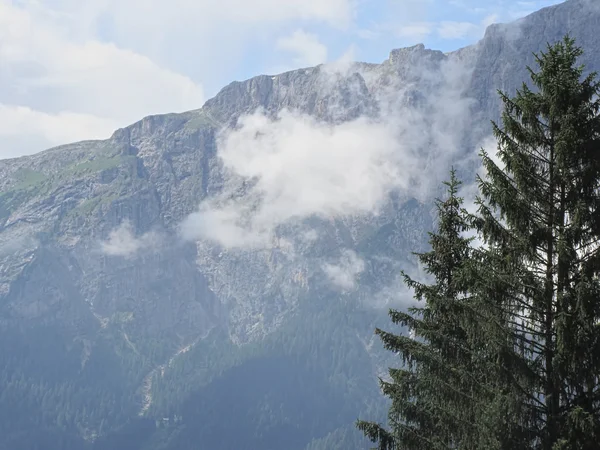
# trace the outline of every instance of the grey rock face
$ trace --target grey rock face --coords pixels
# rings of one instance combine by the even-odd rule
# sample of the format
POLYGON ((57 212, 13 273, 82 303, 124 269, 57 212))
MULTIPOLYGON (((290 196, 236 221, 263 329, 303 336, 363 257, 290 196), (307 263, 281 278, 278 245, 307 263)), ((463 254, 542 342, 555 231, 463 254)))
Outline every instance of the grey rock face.
MULTIPOLYGON (((211 198, 241 181, 228 178, 217 155, 217 135, 223 126, 234 125, 240 117, 261 108, 272 116, 287 108, 334 124, 363 116, 376 118, 380 113, 380 97, 399 84, 413 86, 403 94, 406 102, 415 101, 420 80, 415 69, 421 54, 427 70, 439 70, 444 55, 418 48, 394 51, 389 60, 381 66, 353 65, 338 71, 323 66, 273 76, 263 76, 228 86, 200 110, 187 113, 148 117, 127 128, 116 131, 107 142, 85 142, 50 150, 34 156, 2 162, 2 235, 8 243, 20 235, 27 239, 30 252, 6 252, 6 273, 3 278, 8 304, 17 303, 10 286, 17 285, 27 267, 43 267, 38 255, 50 245, 57 256, 71 261, 70 281, 77 295, 68 297, 105 325, 117 314, 132 314, 131 329, 143 330, 144 335, 128 334, 133 339, 168 329, 184 345, 214 325, 227 327, 235 341, 243 342, 273 330, 294 306, 301 293, 310 289, 311 279, 319 279, 322 263, 335 258, 342 248, 356 249, 383 226, 391 227, 391 235, 378 238, 395 241, 405 253, 420 246, 420 232, 430 224, 427 218, 401 216, 392 201, 377 217, 342 218, 331 221, 316 220, 319 237, 308 243, 294 235, 300 224, 280 233, 270 248, 248 252, 222 249, 210 242, 182 243, 175 236, 177 227, 204 199, 211 198), (111 233, 126 223, 132 224, 128 240, 139 240, 155 232, 164 241, 128 254, 103 254, 100 243, 111 239, 111 233), (277 242, 294 241, 293 255, 277 242)), ((54 304, 57 293, 30 292, 29 303, 54 304)), ((405 258, 404 254, 396 252, 395 257, 405 258)))
POLYGON ((596 31, 600 25, 600 5, 594 0, 569 0, 554 6, 545 8, 513 23, 492 25, 486 30, 484 38, 473 48, 475 52, 475 66, 470 90, 478 101, 478 108, 484 117, 499 120, 500 104, 495 93, 498 88, 512 95, 521 85, 523 81, 530 81, 527 65, 535 68, 534 52, 546 51, 546 45, 562 39, 567 33, 576 40, 578 45, 584 48, 585 52, 581 62, 585 65, 588 72, 597 71, 600 67, 600 44, 596 31))

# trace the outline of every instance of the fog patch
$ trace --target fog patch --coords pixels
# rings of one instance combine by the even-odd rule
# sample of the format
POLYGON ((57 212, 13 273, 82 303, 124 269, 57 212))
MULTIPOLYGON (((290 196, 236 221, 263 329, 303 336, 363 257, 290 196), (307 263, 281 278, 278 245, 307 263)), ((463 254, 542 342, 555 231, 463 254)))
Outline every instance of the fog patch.
POLYGON ((358 277, 365 269, 365 262, 354 251, 346 249, 342 254, 338 261, 333 264, 328 263, 322 264, 322 269, 333 286, 344 291, 351 291, 357 289, 358 277))
POLYGON ((102 253, 109 256, 118 256, 128 258, 132 258, 141 251, 155 248, 159 246, 161 242, 161 237, 155 232, 148 232, 137 237, 130 221, 124 221, 116 228, 110 232, 107 239, 100 244, 102 253))

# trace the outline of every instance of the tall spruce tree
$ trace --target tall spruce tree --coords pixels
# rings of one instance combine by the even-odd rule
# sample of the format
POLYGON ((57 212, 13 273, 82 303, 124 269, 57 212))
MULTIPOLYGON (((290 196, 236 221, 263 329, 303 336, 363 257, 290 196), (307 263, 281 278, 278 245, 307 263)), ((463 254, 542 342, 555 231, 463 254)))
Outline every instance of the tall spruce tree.
POLYGON ((534 91, 524 84, 513 99, 500 92, 504 107, 502 127, 492 124, 498 143, 498 163, 483 151, 482 157, 487 176, 480 180, 479 219, 474 221, 487 247, 487 265, 479 282, 478 292, 489 294, 480 303, 489 306, 488 318, 498 317, 496 332, 489 329, 489 341, 498 344, 495 348, 498 358, 489 363, 497 365, 497 377, 488 381, 515 402, 517 414, 498 422, 499 428, 520 443, 512 447, 546 450, 573 449, 598 449, 600 440, 600 208, 600 89, 594 73, 583 78, 583 67, 575 65, 583 50, 576 46, 573 39, 568 37, 536 56, 539 72, 529 69, 534 91))
POLYGON ((476 420, 478 402, 472 377, 472 354, 469 344, 468 318, 471 317, 467 293, 469 285, 468 268, 471 254, 470 239, 463 236, 468 227, 462 208, 462 199, 456 195, 460 184, 453 169, 447 188, 447 200, 437 200, 438 228, 436 233, 430 233, 431 251, 417 255, 425 270, 435 281, 430 285, 417 282, 404 273, 405 283, 414 290, 416 300, 424 301, 424 305, 412 308, 406 313, 392 309, 389 314, 393 323, 407 327, 413 336, 395 334, 376 329, 386 349, 401 354, 404 368, 389 369, 390 381, 380 380, 382 390, 392 401, 389 413, 389 430, 376 423, 359 421, 358 426, 381 450, 404 449, 439 449, 462 448, 479 449, 476 420))

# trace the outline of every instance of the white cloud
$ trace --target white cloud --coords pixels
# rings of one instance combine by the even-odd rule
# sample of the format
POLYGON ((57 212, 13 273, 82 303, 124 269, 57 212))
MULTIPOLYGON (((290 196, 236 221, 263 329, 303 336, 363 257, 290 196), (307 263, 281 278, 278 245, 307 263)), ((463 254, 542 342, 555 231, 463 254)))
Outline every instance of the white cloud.
POLYGON ((327 61, 327 47, 320 42, 317 35, 308 33, 302 30, 297 30, 290 35, 278 39, 276 45, 278 49, 297 55, 293 59, 293 64, 297 67, 315 66, 327 61))
POLYGON ((437 32, 442 39, 454 39, 477 38, 482 38, 486 28, 497 21, 498 17, 496 14, 490 14, 482 19, 479 23, 466 22, 462 21, 443 21, 438 25, 437 32))
MULTIPOLYGON (((463 42, 473 42, 482 37, 488 25, 499 22, 512 22, 544 7, 563 2, 563 0, 508 1, 504 0, 492 0, 485 2, 470 0, 400 0, 392 2, 388 2, 387 7, 381 7, 386 13, 379 16, 379 20, 370 20, 369 26, 358 28, 356 34, 363 39, 378 39, 393 36, 402 40, 395 46, 403 46, 421 42, 433 47, 443 46, 445 50, 454 50, 439 40, 459 40, 463 42)), ((594 0, 582 0, 582 5, 599 3, 594 0)))
POLYGON ((38 239, 28 230, 24 230, 26 231, 16 235, 9 232, 9 236, 2 236, 3 239, 0 239, 0 258, 3 258, 7 256, 14 256, 14 254, 24 250, 33 248, 39 245, 38 239))
POLYGON ((300 234, 300 239, 305 243, 312 243, 316 241, 319 237, 319 235, 317 231, 313 229, 310 229, 305 231, 300 234))
MULTIPOLYGON (((488 15, 492 14, 501 17, 502 21, 519 19, 542 8, 564 2, 566 0, 543 0, 521 1, 514 0, 510 1, 502 0, 491 0, 484 2, 476 0, 451 0, 447 2, 453 6, 460 9, 469 15, 488 15)), ((587 1, 597 3, 596 0, 582 0, 587 1)))
MULTIPOLYGON (((245 47, 249 36, 256 35, 257 25, 264 32, 275 33, 285 23, 291 21, 318 22, 342 29, 349 26, 353 19, 355 6, 353 0, 259 0, 252 2, 241 0, 175 0, 168 2, 161 0, 91 0, 84 2, 72 0, 20 1, 0 0, 0 102, 3 112, 18 111, 17 126, 1 135, 0 158, 30 153, 74 140, 106 137, 108 129, 127 125, 149 114, 183 111, 201 107, 204 101, 204 89, 198 80, 206 78, 211 82, 231 64, 245 47)), ((297 64, 312 65, 326 60, 327 52, 316 36, 300 32, 281 41, 281 45, 293 53, 297 64)), ((227 80, 219 79, 216 83, 223 85, 227 80)))
POLYGON ((498 22, 499 17, 497 13, 493 13, 486 15, 480 22, 480 26, 484 29, 493 24, 498 22))
POLYGON ((364 28, 356 31, 357 36, 361 38, 362 39, 369 40, 373 40, 378 38, 381 36, 381 32, 364 28))
POLYGON ((365 270, 365 263, 353 250, 345 250, 339 260, 334 264, 327 263, 322 265, 322 269, 333 285, 345 291, 350 291, 356 289, 358 276, 365 270))
MULTIPOLYGON (((250 49, 258 54, 249 73, 264 72, 264 66, 286 69, 325 62, 331 55, 321 25, 336 33, 350 31, 347 35, 336 34, 334 38, 359 35, 370 40, 385 33, 420 41, 433 35, 436 29, 430 13, 437 0, 403 0, 382 8, 385 17, 400 17, 399 21, 376 24, 381 17, 359 15, 361 3, 354 0, 223 0, 218 2, 211 0, 89 0, 84 2, 77 0, 0 0, 0 102, 5 109, 23 107, 64 130, 80 130, 72 133, 61 132, 65 140, 59 141, 42 132, 34 134, 31 129, 47 127, 27 124, 2 139, 0 157, 30 152, 75 139, 105 136, 107 125, 124 126, 149 114, 186 110, 200 107, 204 99, 204 85, 212 92, 233 78, 232 73, 249 60, 244 57, 250 49), (299 30, 281 38, 284 29, 299 30), (265 54, 266 47, 285 51, 265 54)), ((465 34, 469 27, 448 22, 439 29, 444 36, 465 34)))
POLYGON ((2 145, 0 149, 0 157, 7 158, 33 153, 48 147, 65 143, 89 139, 100 139, 109 137, 117 126, 117 122, 91 115, 78 113, 62 112, 51 114, 33 110, 23 106, 10 106, 0 104, 0 141, 2 145), (24 136, 29 136, 25 140, 24 136))
MULTIPOLYGON (((237 129, 228 131, 218 140, 218 154, 230 181, 221 196, 204 201, 197 212, 189 216, 182 225, 181 231, 185 239, 194 240, 208 239, 225 247, 268 248, 279 226, 313 216, 329 219, 377 213, 394 190, 425 200, 436 190, 441 177, 446 177, 450 161, 462 147, 464 133, 473 127, 470 114, 472 101, 463 94, 469 78, 469 69, 457 62, 446 62, 439 73, 432 73, 431 68, 414 65, 409 68, 429 79, 432 86, 417 106, 406 101, 411 95, 411 85, 400 80, 388 86, 389 93, 381 92, 381 117, 377 119, 364 117, 338 124, 327 123, 297 112, 283 111, 273 118, 259 112, 240 118, 237 129)), ((329 64, 320 73, 319 87, 323 90, 332 89, 332 95, 337 95, 336 87, 341 82, 345 93, 353 85, 343 82, 355 76, 350 66, 329 64)), ((332 103, 329 107, 335 112, 340 105, 332 103)))
POLYGON ((321 66, 321 73, 325 75, 322 79, 323 87, 326 89, 331 82, 342 77, 348 77, 352 72, 356 59, 357 46, 351 45, 335 60, 321 66))
POLYGON ((110 232, 107 240, 101 243, 101 251, 105 254, 111 256, 119 256, 127 258, 132 257, 142 250, 149 249, 157 246, 160 242, 160 238, 155 232, 148 232, 136 238, 131 222, 125 221, 118 227, 110 232))
POLYGON ((437 31, 440 37, 444 39, 462 39, 475 32, 479 29, 478 25, 474 23, 468 22, 444 21, 440 23, 437 31))
MULTIPOLYGON (((122 48, 126 48, 149 57, 163 67, 168 67, 175 71, 188 74, 208 86, 211 93, 233 79, 231 72, 239 68, 240 62, 246 60, 247 53, 251 52, 262 58, 266 43, 273 44, 284 26, 302 27, 308 24, 318 24, 341 30, 347 29, 353 21, 355 14, 355 0, 224 0, 220 1, 208 0, 88 0, 84 2, 77 0, 51 0, 55 8, 67 12, 61 19, 61 25, 77 36, 100 35, 103 41, 115 42, 122 48)), ((269 65, 290 65, 283 61, 271 61, 269 65)))
MULTIPOLYGON (((463 200, 463 206, 466 211, 471 214, 477 214, 479 207, 476 203, 477 198, 480 194, 478 183, 474 180, 462 180, 463 183, 458 194, 463 200)), ((497 155, 498 143, 497 139, 492 135, 488 135, 481 140, 481 144, 477 146, 477 149, 484 149, 492 161, 502 169, 504 169, 504 164, 497 155)), ((487 175, 487 171, 483 165, 478 151, 474 151, 467 156, 464 161, 466 164, 476 168, 476 172, 482 179, 486 179, 487 175)), ((480 235, 474 230, 470 230, 465 233, 465 237, 473 238, 472 246, 477 247, 483 246, 483 242, 480 235)))
POLYGON ((156 29, 159 34, 187 25, 198 24, 211 27, 220 26, 225 22, 240 25, 250 25, 276 23, 293 20, 309 20, 320 21, 339 27, 346 27, 354 18, 354 2, 350 0, 257 0, 250 2, 246 0, 174 0, 167 2, 160 0, 129 0, 125 2, 118 0, 91 0, 92 7, 79 5, 77 0, 63 0, 58 3, 82 10, 87 9, 89 15, 96 18, 102 14, 110 14, 119 32, 124 35, 128 33, 139 35, 140 30, 156 29), (131 20, 135 17, 145 20, 131 20), (182 21, 178 23, 174 19, 182 21))
MULTIPOLYGON (((0 157, 39 150, 49 146, 84 138, 107 137, 109 127, 124 126, 148 114, 189 109, 201 106, 204 99, 202 88, 188 78, 158 66, 148 58, 132 51, 92 39, 75 40, 68 30, 61 27, 62 16, 51 15, 48 11, 35 7, 35 3, 25 2, 23 8, 0 0, 0 92, 2 114, 12 111, 18 115, 11 120, 10 140, 3 142, 0 157)), ((1 126, 6 136, 6 126, 1 126)))
MULTIPOLYGON (((294 218, 302 218, 314 215, 326 217, 374 212, 386 198, 387 193, 395 187, 408 185, 409 175, 400 170, 396 161, 397 156, 402 154, 394 128, 386 124, 377 123, 364 118, 334 126, 319 122, 305 115, 284 111, 274 121, 260 112, 240 119, 241 127, 225 135, 219 144, 219 154, 226 168, 238 176, 257 181, 250 193, 239 200, 207 202, 183 224, 184 235, 191 239, 205 237, 226 246, 254 246, 268 243, 275 228, 294 218)), ((406 156, 406 170, 410 169, 411 163, 406 156)))
MULTIPOLYGON (((399 273, 397 277, 388 285, 381 288, 366 300, 367 304, 376 308, 389 309, 387 308, 405 309, 418 305, 418 301, 415 297, 415 292, 406 284, 403 276, 399 273)), ((422 264, 415 257, 410 264, 404 263, 401 269, 410 277, 417 282, 427 284, 431 284, 434 280, 432 276, 426 272, 422 264)))
POLYGON ((428 36, 433 30, 435 24, 428 22, 418 22, 404 25, 397 28, 395 34, 399 37, 406 38, 414 40, 419 40, 424 38, 428 36))

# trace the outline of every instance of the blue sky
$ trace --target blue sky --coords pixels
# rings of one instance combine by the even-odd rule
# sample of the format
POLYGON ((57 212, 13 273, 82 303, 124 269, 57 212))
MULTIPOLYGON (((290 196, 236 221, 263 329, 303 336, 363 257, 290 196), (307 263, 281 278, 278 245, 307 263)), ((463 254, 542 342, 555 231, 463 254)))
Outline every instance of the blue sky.
POLYGON ((199 108, 203 102, 232 80, 242 80, 261 73, 272 73, 344 59, 383 62, 391 49, 423 42, 427 47, 450 51, 478 41, 489 23, 511 21, 561 0, 487 0, 483 2, 473 0, 0 0, 0 158, 35 152, 51 146, 82 139, 107 137, 116 128, 128 125, 146 115, 199 108))
MULTIPOLYGON (((507 0, 360 0, 355 3, 352 20, 347 24, 336 24, 315 20, 305 20, 282 25, 279 31, 280 36, 299 29, 315 37, 327 50, 327 59, 331 61, 349 55, 358 61, 380 62, 387 58, 391 49, 423 43, 429 48, 450 51, 472 44, 482 37, 486 27, 491 23, 512 21, 547 6, 559 3, 564 0, 537 0, 529 1, 507 0)), ((245 50, 238 65, 230 73, 229 79, 245 79, 257 74, 295 67, 291 53, 273 44, 279 39, 270 33, 263 35, 250 35, 245 43, 245 50)), ((214 84, 206 84, 207 92, 211 95, 226 82, 221 78, 214 84)))

